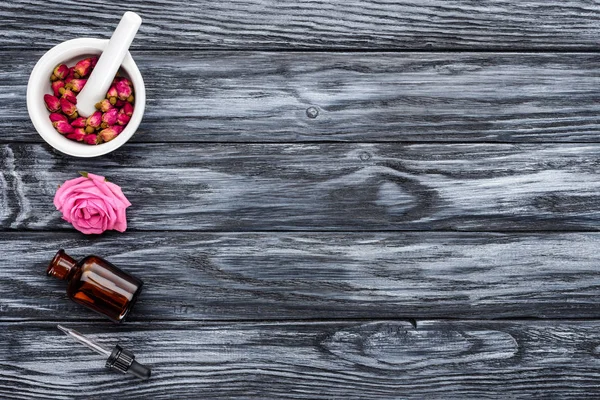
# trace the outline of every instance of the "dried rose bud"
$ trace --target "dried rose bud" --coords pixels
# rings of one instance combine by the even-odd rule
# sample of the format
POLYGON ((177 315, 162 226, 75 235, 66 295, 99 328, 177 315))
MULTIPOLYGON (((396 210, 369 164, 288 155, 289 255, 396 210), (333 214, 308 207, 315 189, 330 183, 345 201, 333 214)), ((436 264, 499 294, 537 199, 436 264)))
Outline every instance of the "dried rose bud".
POLYGON ((106 98, 109 99, 113 97, 117 97, 118 95, 116 88, 114 85, 111 85, 108 91, 107 90, 106 98))
POLYGON ((47 95, 44 95, 44 101, 47 108, 50 112, 54 112, 58 111, 61 107, 61 103, 57 97, 49 94, 45 94, 47 95))
POLYGON ((58 132, 62 134, 68 134, 73 132, 74 128, 66 121, 58 121, 53 124, 58 132))
POLYGON ((96 111, 91 115, 87 118, 86 125, 88 126, 95 127, 93 128, 99 127, 102 121, 102 114, 100 111, 96 111))
POLYGON ((74 75, 77 79, 77 77, 82 78, 87 77, 91 71, 92 67, 90 58, 86 58, 76 63, 75 67, 74 68, 74 75))
POLYGON ((107 111, 107 112, 102 115, 102 121, 108 125, 114 125, 117 121, 118 109, 114 108, 107 111))
POLYGON ((108 99, 105 99, 95 104, 96 109, 100 110, 102 112, 106 112, 111 109, 113 108, 113 106, 108 99))
POLYGON ((115 84, 118 82, 123 82, 127 84, 128 86, 133 87, 133 85, 131 81, 130 81, 126 78, 119 75, 119 73, 117 73, 117 75, 113 81, 113 84, 115 84))
POLYGON ((79 92, 81 91, 87 82, 87 79, 72 79, 66 86, 66 88, 78 93, 79 92))
POLYGON ((96 65, 98 61, 99 57, 98 56, 94 56, 89 58, 91 63, 91 66, 93 69, 96 65))
POLYGON ((101 141, 107 142, 115 138, 120 132, 116 132, 118 131, 114 127, 111 127, 104 129, 98 133, 99 137, 103 140, 101 141))
POLYGON ((59 79, 53 74, 51 74, 50 79, 51 82, 53 82, 59 79))
POLYGON ((73 114, 69 115, 68 116, 69 119, 73 120, 79 117, 79 116, 78 112, 74 112, 73 114))
POLYGON ((117 118, 117 123, 120 125, 125 125, 129 122, 131 117, 121 111, 121 112, 118 113, 117 118))
POLYGON ((80 128, 85 128, 86 118, 82 117, 79 117, 77 118, 71 122, 71 124, 73 127, 80 128))
POLYGON ((62 80, 66 78, 69 72, 69 68, 64 64, 59 64, 61 65, 56 66, 54 70, 53 69, 53 74, 57 79, 62 80))
POLYGON ((60 98, 60 106, 63 113, 68 116, 72 116, 73 114, 77 112, 77 110, 76 105, 64 98, 60 98))
POLYGON ((98 136, 95 134, 88 134, 84 137, 83 141, 88 144, 90 145, 94 145, 98 144, 98 136))
POLYGON ((126 102, 122 100, 118 99, 117 99, 115 103, 115 107, 119 108, 123 107, 123 106, 126 102))
POLYGON ((125 103, 123 106, 123 107, 120 112, 121 112, 129 116, 131 116, 133 113, 134 107, 129 103, 125 103))
POLYGON ((132 89, 127 83, 123 81, 120 81, 116 83, 115 87, 117 91, 118 97, 121 100, 125 100, 130 96, 132 95, 132 89))
POLYGON ((53 82, 52 81, 51 87, 55 96, 57 97, 61 95, 60 94, 59 89, 64 88, 65 84, 63 81, 58 80, 53 82))
POLYGON ((66 89, 62 95, 62 99, 63 98, 74 104, 77 104, 77 99, 75 95, 70 89, 66 89))
POLYGON ((61 121, 68 122, 68 120, 66 116, 60 113, 51 113, 49 116, 50 119, 53 123, 61 121))
POLYGON ((65 81, 65 84, 67 84, 71 82, 74 78, 74 67, 70 67, 69 70, 68 74, 64 81, 65 81))
POLYGON ((67 138, 77 141, 82 141, 86 135, 85 131, 81 128, 76 128, 72 133, 67 135, 67 138))

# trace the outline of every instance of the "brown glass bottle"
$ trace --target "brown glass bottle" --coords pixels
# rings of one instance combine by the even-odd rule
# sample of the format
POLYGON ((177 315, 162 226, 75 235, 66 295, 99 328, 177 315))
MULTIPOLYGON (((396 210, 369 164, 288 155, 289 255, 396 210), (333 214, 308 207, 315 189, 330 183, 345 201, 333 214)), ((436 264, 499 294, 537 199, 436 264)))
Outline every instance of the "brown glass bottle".
POLYGON ((129 313, 141 291, 143 285, 142 281, 126 273, 102 258, 92 255, 85 257, 78 262, 69 256, 61 249, 56 254, 48 266, 47 274, 68 281, 67 294, 71 300, 103 315, 115 322, 122 322, 129 313))

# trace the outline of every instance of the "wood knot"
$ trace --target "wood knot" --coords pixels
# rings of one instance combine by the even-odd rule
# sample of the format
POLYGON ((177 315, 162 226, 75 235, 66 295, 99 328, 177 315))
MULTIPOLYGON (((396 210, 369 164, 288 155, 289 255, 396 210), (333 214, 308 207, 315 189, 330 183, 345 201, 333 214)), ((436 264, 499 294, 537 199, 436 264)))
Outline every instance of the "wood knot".
POLYGON ((306 114, 309 118, 313 119, 317 117, 319 113, 317 108, 315 107, 310 107, 306 109, 306 114))
POLYGON ((361 161, 367 161, 371 159, 371 154, 365 151, 364 151, 360 153, 359 157, 361 161))
POLYGON ((494 363, 514 357, 518 350, 518 345, 510 333, 473 325, 461 326, 432 321, 421 323, 417 330, 409 322, 380 322, 347 327, 336 332, 320 343, 323 348, 343 359, 368 367, 392 370, 397 369, 440 367, 444 365, 485 363, 494 363))

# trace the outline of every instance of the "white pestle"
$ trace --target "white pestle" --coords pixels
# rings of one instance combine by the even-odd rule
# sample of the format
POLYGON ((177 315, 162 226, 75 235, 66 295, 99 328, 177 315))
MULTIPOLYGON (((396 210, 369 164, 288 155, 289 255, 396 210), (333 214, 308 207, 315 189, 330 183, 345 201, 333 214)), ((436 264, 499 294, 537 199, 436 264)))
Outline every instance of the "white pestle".
POLYGON ((79 115, 86 117, 92 114, 96 111, 95 104, 104 99, 109 88, 126 55, 131 44, 142 22, 141 18, 138 14, 129 11, 124 14, 117 27, 113 33, 108 44, 104 50, 81 92, 77 96, 77 108, 79 115))

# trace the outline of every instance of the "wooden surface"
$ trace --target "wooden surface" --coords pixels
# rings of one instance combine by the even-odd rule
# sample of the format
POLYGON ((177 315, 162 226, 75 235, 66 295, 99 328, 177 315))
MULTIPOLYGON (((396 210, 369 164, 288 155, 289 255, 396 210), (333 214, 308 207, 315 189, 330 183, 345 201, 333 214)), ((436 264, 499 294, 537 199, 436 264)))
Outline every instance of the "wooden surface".
POLYGON ((49 279, 44 273, 48 258, 58 248, 63 247, 76 257, 94 253, 103 255, 113 262, 144 278, 146 287, 130 318, 137 322, 164 320, 301 320, 353 318, 358 319, 403 318, 408 319, 458 317, 467 319, 558 318, 567 315, 571 318, 595 318, 599 316, 597 301, 598 284, 597 249, 600 233, 544 233, 520 234, 431 232, 279 233, 129 232, 125 234, 111 233, 92 239, 70 232, 48 234, 41 232, 5 232, 0 235, 0 248, 9 249, 4 252, 5 264, 20 265, 21 274, 12 277, 7 271, 0 276, 0 293, 11 293, 12 297, 3 299, 2 315, 13 320, 97 320, 97 316, 67 300, 63 281, 49 279))
POLYGON ((7 173, 5 189, 2 193, 4 215, 0 220, 0 227, 43 230, 70 229, 50 201, 58 185, 73 176, 73 171, 100 171, 112 181, 122 186, 133 205, 128 212, 129 230, 206 230, 215 231, 286 230, 466 230, 470 231, 561 230, 598 230, 600 218, 600 144, 546 144, 526 145, 496 144, 218 144, 195 146, 176 144, 132 144, 106 157, 88 160, 67 158, 39 144, 14 144, 1 146, 3 167, 7 173))
MULTIPOLYGON (((274 398, 283 399, 314 398, 409 399, 436 398, 445 399, 484 398, 594 398, 597 391, 600 334, 598 322, 565 321, 557 322, 499 322, 424 320, 415 329, 410 323, 397 321, 360 322, 216 323, 163 322, 126 324, 118 327, 104 323, 94 323, 94 339, 106 346, 112 346, 116 336, 124 346, 138 349, 139 361, 155 365, 153 378, 145 382, 138 382, 132 377, 115 375, 103 368, 96 355, 85 348, 76 347, 57 334, 54 324, 45 322, 17 323, 0 323, 0 354, 19 352, 17 357, 4 356, 0 366, 0 394, 7 398, 27 400, 36 397, 70 398, 79 396, 87 398, 274 398), (68 361, 55 366, 56 359, 64 358, 69 353, 68 361)), ((89 329, 90 324, 70 324, 78 330, 89 329)))
MULTIPOLYGON (((134 142, 287 142, 312 141, 394 142, 398 141, 435 142, 595 142, 599 128, 600 55, 595 53, 419 53, 238 52, 159 52, 139 51, 134 53, 147 85, 148 109, 134 142), (306 112, 313 107, 317 116, 311 119, 306 112)), ((13 73, 19 69, 31 70, 43 51, 25 52, 0 52, 0 97, 10 99, 16 95, 24 98, 28 75, 13 73)), ((0 142, 33 141, 39 138, 23 109, 24 104, 16 98, 0 110, 0 127, 3 131, 0 142)))
MULTIPOLYGON (((190 1, 134 0, 127 3, 128 9, 142 14, 144 24, 134 44, 134 48, 151 49, 290 49, 347 49, 356 50, 419 49, 423 50, 442 49, 526 49, 539 48, 555 50, 568 49, 599 50, 600 28, 597 23, 600 13, 597 1, 585 0, 528 0, 522 1, 498 0, 430 0, 426 1, 404 0, 400 1, 386 0, 235 0, 216 2, 208 0, 190 1)), ((45 48, 75 37, 107 37, 120 18, 118 11, 123 2, 107 0, 86 2, 87 7, 76 1, 17 0, 1 4, 0 13, 6 33, 0 40, 5 48, 45 48)))
POLYGON ((48 47, 78 36, 107 37, 117 22, 120 2, 25 1, 0 3, 0 371, 0 399, 81 398, 373 399, 600 398, 600 275, 598 251, 600 243, 600 55, 600 1, 229 1, 133 1, 130 7, 145 19, 131 51, 146 81, 148 101, 143 123, 131 142, 111 154, 91 160, 63 156, 41 141, 29 120, 24 99, 29 72, 48 47), (144 280, 146 287, 128 322, 116 326, 67 300, 64 283, 45 276, 45 266, 59 247, 78 258, 94 252, 144 280), (75 232, 52 207, 56 186, 81 170, 99 173, 121 186, 133 205, 128 211, 129 231, 89 237, 75 232), (71 341, 55 328, 57 322, 73 327, 109 346, 121 342, 154 370, 147 383, 104 370, 102 358, 71 341))

